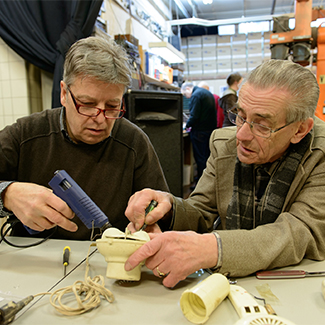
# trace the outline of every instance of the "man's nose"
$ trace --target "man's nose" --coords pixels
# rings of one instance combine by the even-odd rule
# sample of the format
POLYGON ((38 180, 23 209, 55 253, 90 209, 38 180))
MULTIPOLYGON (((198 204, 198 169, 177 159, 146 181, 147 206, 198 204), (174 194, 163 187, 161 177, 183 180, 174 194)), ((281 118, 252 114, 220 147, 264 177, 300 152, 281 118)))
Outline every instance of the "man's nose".
POLYGON ((247 122, 245 121, 243 125, 239 128, 237 128, 237 132, 236 135, 237 139, 242 141, 245 140, 251 140, 254 136, 251 129, 251 125, 247 122))
POLYGON ((106 120, 105 115, 105 111, 102 109, 100 109, 100 113, 96 116, 96 120, 99 122, 102 122, 106 120))

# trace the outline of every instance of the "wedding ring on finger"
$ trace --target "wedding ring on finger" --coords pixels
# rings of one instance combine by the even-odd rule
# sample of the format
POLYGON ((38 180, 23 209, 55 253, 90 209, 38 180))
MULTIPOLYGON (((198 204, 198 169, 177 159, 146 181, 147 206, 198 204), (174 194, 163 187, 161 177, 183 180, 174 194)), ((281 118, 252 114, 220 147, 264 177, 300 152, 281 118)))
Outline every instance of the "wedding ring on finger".
POLYGON ((164 273, 159 271, 158 266, 156 268, 157 272, 160 277, 164 277, 167 275, 164 273))

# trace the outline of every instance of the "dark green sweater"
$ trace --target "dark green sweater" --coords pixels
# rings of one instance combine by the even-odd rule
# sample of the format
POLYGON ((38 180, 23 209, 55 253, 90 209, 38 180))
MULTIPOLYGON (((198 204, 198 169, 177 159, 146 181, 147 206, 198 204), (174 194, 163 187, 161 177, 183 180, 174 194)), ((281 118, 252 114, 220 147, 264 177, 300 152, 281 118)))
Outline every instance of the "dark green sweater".
MULTIPOLYGON (((4 128, 0 133, 0 181, 13 181, 30 182, 49 187, 48 183, 52 178, 56 170, 65 170, 80 186, 108 217, 112 225, 124 231, 129 221, 124 215, 129 197, 134 193, 146 187, 163 190, 169 190, 156 154, 150 141, 146 134, 135 125, 126 119, 117 120, 115 124, 110 137, 100 143, 93 145, 73 143, 64 135, 60 127, 60 115, 61 109, 51 109, 22 118, 12 125, 4 128)), ((84 239, 90 239, 90 232, 76 216, 74 220, 80 227, 75 234, 58 228, 53 238, 84 239)), ((14 231, 14 235, 26 235, 25 228, 17 225, 14 231)), ((1 216, 5 215, 3 210, 1 216)))

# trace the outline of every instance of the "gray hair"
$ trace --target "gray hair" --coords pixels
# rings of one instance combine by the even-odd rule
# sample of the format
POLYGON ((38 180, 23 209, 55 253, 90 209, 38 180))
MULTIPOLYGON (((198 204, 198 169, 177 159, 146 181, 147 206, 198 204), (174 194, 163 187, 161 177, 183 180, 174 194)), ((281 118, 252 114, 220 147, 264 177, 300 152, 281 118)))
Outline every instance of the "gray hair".
POLYGON ((207 82, 203 81, 201 81, 198 85, 198 87, 207 89, 208 91, 210 87, 209 86, 207 82))
POLYGON ((193 88, 194 86, 195 85, 191 82, 184 82, 181 86, 181 90, 183 91, 188 87, 189 88, 193 88))
POLYGON ((315 75, 309 70, 296 63, 286 60, 278 60, 272 59, 260 65, 251 72, 246 81, 249 84, 259 89, 275 88, 280 90, 284 90, 288 92, 290 96, 287 101, 286 112, 286 121, 287 123, 299 121, 303 121, 310 117, 314 117, 319 95, 319 87, 315 75))
POLYGON ((91 37, 81 39, 73 44, 67 52, 64 65, 63 80, 68 86, 74 82, 76 77, 93 77, 105 83, 117 84, 121 84, 125 86, 125 92, 131 83, 131 69, 128 56, 123 48, 112 40, 108 40, 101 37, 91 37))

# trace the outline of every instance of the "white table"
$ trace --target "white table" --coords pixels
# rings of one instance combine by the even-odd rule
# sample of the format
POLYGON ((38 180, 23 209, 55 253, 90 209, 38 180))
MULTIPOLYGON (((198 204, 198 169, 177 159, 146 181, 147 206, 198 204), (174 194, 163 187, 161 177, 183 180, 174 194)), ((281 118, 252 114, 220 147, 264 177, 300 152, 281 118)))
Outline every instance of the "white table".
MULTIPOLYGON (((266 283, 268 284, 272 292, 280 301, 271 305, 279 316, 285 318, 298 325, 325 325, 325 300, 322 294, 321 289, 322 281, 325 280, 325 276, 323 277, 308 277, 297 279, 259 280, 254 277, 243 278, 238 281, 238 285, 242 286, 249 292, 255 295, 259 296, 256 286, 262 285, 266 283)), ((283 270, 303 270, 311 272, 314 271, 325 271, 325 261, 318 262, 305 259, 297 266, 283 268, 283 270)))
MULTIPOLYGON (((103 300, 99 308, 78 316, 64 316, 56 312, 49 302, 49 296, 37 297, 16 317, 14 324, 70 324, 108 324, 112 325, 139 324, 161 325, 168 324, 191 324, 184 316, 180 308, 179 299, 184 290, 190 288, 208 275, 195 274, 180 283, 173 289, 165 288, 161 283, 161 279, 154 276, 152 272, 144 267, 142 271, 141 280, 136 283, 122 284, 118 281, 105 278, 107 264, 102 255, 98 251, 90 257, 90 276, 103 275, 105 279, 105 285, 116 296, 113 304, 103 300)), ((11 247, 4 243, 0 244, 0 298, 6 298, 0 301, 0 307, 10 300, 17 301, 27 296, 46 291, 52 288, 56 289, 72 285, 76 280, 84 280, 86 264, 82 263, 78 265, 87 255, 90 242, 83 241, 50 240, 38 246, 25 249, 19 249, 11 247), (73 271, 59 283, 63 276, 63 269, 62 260, 63 248, 67 245, 71 247, 70 264, 66 271, 73 271)), ((254 276, 238 279, 238 284, 256 296, 261 296, 255 286, 267 283, 280 302, 272 305, 278 315, 298 325, 312 325, 325 324, 325 301, 321 293, 321 283, 324 278, 320 277, 284 280, 259 280, 254 276)), ((229 299, 225 299, 213 313, 206 323, 208 325, 233 325, 239 318, 229 299)), ((316 262, 305 259, 301 264, 289 269, 303 269, 307 271, 320 271, 325 270, 325 262, 316 262)), ((22 238, 13 238, 21 243, 29 240, 22 238)))

